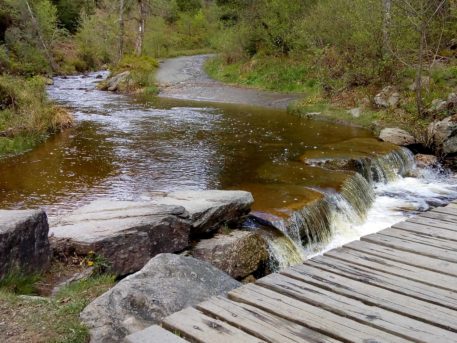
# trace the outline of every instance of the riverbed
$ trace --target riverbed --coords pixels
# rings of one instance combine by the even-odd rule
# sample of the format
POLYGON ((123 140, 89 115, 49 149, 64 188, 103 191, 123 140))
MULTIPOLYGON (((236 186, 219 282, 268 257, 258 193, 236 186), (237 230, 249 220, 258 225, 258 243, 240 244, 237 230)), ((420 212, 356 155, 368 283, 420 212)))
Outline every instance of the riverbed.
POLYGON ((224 99, 215 97, 210 103, 207 96, 192 100, 192 85, 181 79, 167 86, 160 97, 128 96, 96 90, 96 84, 108 74, 102 71, 84 76, 57 77, 49 88, 49 97, 74 112, 76 123, 74 127, 52 137, 40 146, 25 154, 0 161, 0 208, 14 209, 44 207, 50 215, 59 215, 97 199, 143 200, 152 198, 157 191, 220 189, 241 189, 251 191, 255 197, 254 211, 280 218, 290 214, 325 194, 329 203, 328 218, 330 234, 321 242, 311 237, 302 254, 309 256, 384 228, 432 205, 439 205, 457 197, 457 184, 453 174, 434 170, 415 171, 415 176, 397 177, 379 182, 372 182, 369 186, 374 195, 374 202, 366 205, 366 213, 355 218, 349 202, 343 204, 336 194, 347 172, 330 171, 316 166, 305 165, 299 158, 306 152, 324 150, 345 142, 348 154, 365 140, 374 138, 368 130, 320 121, 306 120, 290 115, 280 105, 288 96, 258 92, 257 96, 237 97, 238 88, 232 91, 230 104, 220 102, 224 99), (269 107, 255 106, 263 100, 269 107), (251 105, 240 104, 254 98, 251 105))

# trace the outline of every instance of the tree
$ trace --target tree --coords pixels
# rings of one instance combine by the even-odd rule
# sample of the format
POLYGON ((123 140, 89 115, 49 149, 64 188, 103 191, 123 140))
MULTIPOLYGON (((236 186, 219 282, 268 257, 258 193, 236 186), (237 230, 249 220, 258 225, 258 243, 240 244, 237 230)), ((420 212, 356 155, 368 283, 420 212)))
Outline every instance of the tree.
POLYGON ((392 0, 382 0, 383 8, 383 25, 382 29, 383 39, 383 57, 385 58, 389 56, 390 54, 390 36, 391 18, 392 0))
POLYGON ((44 53, 46 56, 49 62, 52 69, 52 71, 56 71, 58 67, 54 60, 54 59, 46 42, 42 30, 41 26, 35 15, 31 6, 28 0, 24 0, 29 14, 30 16, 31 22, 41 45, 44 53))
MULTIPOLYGON (((423 75, 428 51, 426 51, 430 46, 427 40, 435 19, 438 18, 442 10, 446 8, 449 0, 393 0, 399 11, 399 15, 403 15, 405 17, 416 33, 417 39, 415 68, 416 70, 415 86, 416 98, 416 105, 417 111, 420 116, 424 115, 423 96, 423 75)), ((441 43, 441 38, 436 44, 436 49, 438 50, 441 43)))
POLYGON ((119 62, 122 58, 124 53, 124 44, 125 28, 124 13, 125 9, 125 5, 124 0, 119 0, 119 45, 118 56, 118 60, 119 62))
POLYGON ((147 0, 138 0, 138 9, 139 13, 138 24, 138 29, 137 36, 135 44, 135 53, 136 57, 141 55, 143 51, 144 39, 145 29, 145 25, 147 14, 147 6, 148 8, 147 0))

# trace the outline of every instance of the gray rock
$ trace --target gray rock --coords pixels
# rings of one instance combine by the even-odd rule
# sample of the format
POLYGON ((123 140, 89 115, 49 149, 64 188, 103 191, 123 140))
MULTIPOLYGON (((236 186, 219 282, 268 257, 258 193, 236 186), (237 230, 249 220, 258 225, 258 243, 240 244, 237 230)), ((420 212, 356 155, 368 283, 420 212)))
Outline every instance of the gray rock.
POLYGON ((400 99, 400 94, 395 87, 391 86, 387 86, 379 93, 374 97, 374 101, 375 105, 381 108, 395 108, 398 106, 400 99))
MULTIPOLYGON (((431 82, 431 78, 427 76, 422 76, 421 83, 422 83, 422 87, 428 90, 429 89, 430 89, 431 82)), ((407 88, 412 91, 416 91, 416 81, 415 81, 411 83, 411 85, 407 88)))
POLYGON ((431 104, 430 108, 428 110, 429 113, 434 113, 441 112, 447 110, 447 101, 441 100, 443 99, 434 99, 431 104))
POLYGON ((125 71, 123 72, 115 75, 108 78, 106 81, 105 87, 102 87, 105 89, 109 91, 114 91, 118 90, 120 84, 127 81, 129 79, 130 75, 130 71, 125 71))
POLYGON ((416 156, 415 154, 415 160, 417 167, 422 168, 428 168, 433 167, 438 165, 438 159, 436 156, 432 155, 421 154, 417 154, 416 156))
POLYGON ((200 241, 192 250, 192 256, 199 259, 206 261, 235 278, 238 279, 244 278, 259 269, 262 264, 267 262, 269 256, 266 243, 261 237, 254 232, 242 231, 238 230, 234 230, 226 234, 216 234, 213 238, 200 241))
POLYGON ((49 264, 51 254, 48 238, 48 223, 46 213, 41 210, 14 211, 0 210, 0 280, 6 273, 20 271, 26 273, 38 273, 46 269, 49 264))
POLYGON ((160 322, 164 317, 205 300, 214 295, 222 295, 237 287, 241 284, 226 274, 207 263, 193 258, 170 254, 160 254, 148 262, 142 270, 124 279, 111 289, 88 305, 81 314, 81 320, 90 328, 91 342, 104 343, 119 342, 126 336, 160 322))
POLYGON ((457 115, 453 115, 455 116, 450 116, 440 121, 436 121, 430 124, 428 128, 428 134, 430 138, 439 151, 445 154, 457 153, 457 115))
POLYGON ((359 108, 354 108, 348 111, 348 112, 351 116, 355 118, 359 118, 361 114, 361 109, 359 108))
POLYGON ((125 338, 124 343, 186 343, 188 342, 157 325, 155 325, 130 335, 125 338))
POLYGON ((386 128, 382 130, 381 130, 379 138, 383 141, 402 146, 412 145, 412 144, 416 143, 416 141, 414 137, 406 131, 399 128, 386 128))
POLYGON ((210 190, 206 191, 185 191, 169 193, 162 197, 155 197, 152 199, 155 204, 166 205, 181 206, 185 208, 189 214, 192 225, 192 235, 196 236, 209 233, 218 229, 224 223, 234 221, 238 221, 241 217, 249 212, 254 200, 251 193, 243 191, 229 191, 210 190))
POLYGON ((136 202, 100 200, 79 209, 61 218, 53 219, 50 232, 50 238, 53 248, 57 253, 86 255, 91 251, 104 257, 111 265, 112 271, 119 275, 123 275, 138 271, 148 262, 150 258, 160 253, 181 251, 189 245, 190 224, 188 220, 188 215, 183 207, 177 206, 158 205, 150 202, 136 202))

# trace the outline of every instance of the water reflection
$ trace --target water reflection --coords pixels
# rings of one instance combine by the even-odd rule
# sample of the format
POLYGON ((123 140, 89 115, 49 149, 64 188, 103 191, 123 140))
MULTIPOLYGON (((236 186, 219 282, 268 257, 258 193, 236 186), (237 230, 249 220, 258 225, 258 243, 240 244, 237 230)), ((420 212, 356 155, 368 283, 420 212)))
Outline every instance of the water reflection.
MULTIPOLYGON (((297 160, 303 152, 326 144, 335 143, 355 137, 369 137, 370 133, 364 130, 339 126, 328 123, 301 120, 282 111, 231 105, 219 105, 155 98, 132 98, 96 90, 96 73, 86 77, 58 78, 49 90, 50 97, 74 111, 77 125, 72 129, 53 137, 44 144, 26 154, 0 161, 0 208, 20 208, 45 205, 50 212, 62 209, 70 209, 97 198, 104 197, 123 199, 136 199, 149 192, 159 190, 202 189, 218 189, 235 188, 244 184, 257 185, 255 197, 261 203, 268 207, 268 199, 262 199, 262 186, 266 179, 261 167, 267 165, 273 169, 275 165, 285 168, 286 161, 297 160)), ((334 182, 327 172, 310 171, 319 187, 332 186, 334 182)), ((297 181, 288 178, 287 182, 293 184, 297 181)))

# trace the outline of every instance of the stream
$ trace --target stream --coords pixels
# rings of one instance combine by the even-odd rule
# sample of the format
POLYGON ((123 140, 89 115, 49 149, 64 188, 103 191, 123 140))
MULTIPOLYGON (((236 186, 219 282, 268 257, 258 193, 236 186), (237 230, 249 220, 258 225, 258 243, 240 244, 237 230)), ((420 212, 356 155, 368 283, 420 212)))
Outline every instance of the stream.
POLYGON ((240 189, 252 192, 255 199, 254 214, 271 221, 284 232, 288 242, 272 246, 281 267, 385 228, 431 206, 442 205, 451 199, 457 198, 457 181, 453 174, 435 170, 415 170, 411 154, 403 152, 379 163, 379 172, 390 176, 383 179, 367 180, 358 174, 330 170, 302 163, 299 158, 306 152, 314 153, 344 143, 348 155, 373 138, 370 131, 321 121, 304 120, 289 114, 282 108, 265 108, 249 105, 216 103, 148 96, 133 97, 99 91, 95 87, 100 76, 107 77, 106 71, 85 76, 57 77, 54 84, 49 87, 49 96, 74 112, 75 126, 51 138, 33 150, 22 155, 0 160, 0 208, 19 209, 34 207, 44 207, 50 215, 59 215, 100 198, 109 198, 123 200, 143 200, 151 198, 158 191, 221 189, 240 189), (397 174, 398 166, 410 169, 405 177, 397 174))

